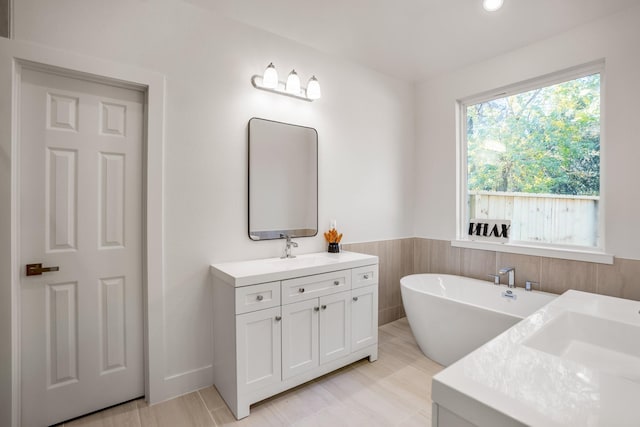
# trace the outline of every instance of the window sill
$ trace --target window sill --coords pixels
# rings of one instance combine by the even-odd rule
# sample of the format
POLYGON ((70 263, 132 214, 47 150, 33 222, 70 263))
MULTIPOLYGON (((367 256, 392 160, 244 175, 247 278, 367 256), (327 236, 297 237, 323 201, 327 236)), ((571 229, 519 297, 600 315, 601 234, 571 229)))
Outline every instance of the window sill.
POLYGON ((613 264, 614 256, 603 252, 574 250, 524 245, 508 243, 499 243, 464 240, 451 240, 451 246, 457 247, 518 254, 579 261, 606 264, 613 264))

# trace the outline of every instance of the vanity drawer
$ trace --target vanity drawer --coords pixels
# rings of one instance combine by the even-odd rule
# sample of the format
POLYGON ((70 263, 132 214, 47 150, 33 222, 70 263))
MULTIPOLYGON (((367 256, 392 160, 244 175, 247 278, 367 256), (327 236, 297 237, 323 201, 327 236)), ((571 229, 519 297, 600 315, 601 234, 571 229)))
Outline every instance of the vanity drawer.
POLYGON ((269 282, 260 284, 236 288, 235 292, 236 314, 240 314, 268 308, 275 307, 280 305, 280 282, 269 282))
POLYGON ((379 283, 378 282, 378 264, 351 269, 352 271, 352 288, 357 288, 375 284, 379 283))
POLYGON ((286 304, 344 291, 351 289, 351 270, 343 270, 338 271, 282 281, 282 304, 286 304))

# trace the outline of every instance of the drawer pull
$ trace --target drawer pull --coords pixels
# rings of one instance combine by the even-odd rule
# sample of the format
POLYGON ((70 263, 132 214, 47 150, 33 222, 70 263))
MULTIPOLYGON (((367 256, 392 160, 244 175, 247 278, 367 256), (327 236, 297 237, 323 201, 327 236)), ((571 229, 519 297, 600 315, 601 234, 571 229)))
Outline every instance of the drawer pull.
POLYGON ((277 321, 279 321, 283 318, 280 316, 276 316, 275 319, 277 321))
POLYGON ((298 291, 300 293, 304 293, 305 291, 305 289, 303 288, 299 288, 298 291))
POLYGON ((314 311, 317 311, 315 312, 319 311, 319 307, 314 307, 314 311))
POLYGON ((264 295, 259 295, 256 297, 257 301, 262 301, 264 297, 262 296, 264 295))
POLYGON ((352 298, 354 302, 357 302, 358 301, 358 297, 354 297, 352 298))
POLYGON ((323 305, 321 306, 322 310, 324 310, 328 307, 325 305, 323 305))
POLYGON ((340 282, 339 280, 336 280, 332 283, 335 283, 333 284, 337 286, 341 283, 340 282))
POLYGON ((364 274, 363 277, 364 280, 368 280, 369 279, 369 275, 368 274, 364 274))

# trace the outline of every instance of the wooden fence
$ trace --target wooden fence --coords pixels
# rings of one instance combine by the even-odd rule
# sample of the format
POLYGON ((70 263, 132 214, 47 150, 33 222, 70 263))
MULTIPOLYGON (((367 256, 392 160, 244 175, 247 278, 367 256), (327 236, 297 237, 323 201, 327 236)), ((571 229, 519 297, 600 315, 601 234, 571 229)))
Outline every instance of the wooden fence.
POLYGON ((483 219, 511 219, 510 240, 543 243, 550 243, 585 246, 598 246, 599 233, 598 228, 598 196, 579 196, 561 195, 476 191, 469 191, 469 206, 470 218, 483 219))

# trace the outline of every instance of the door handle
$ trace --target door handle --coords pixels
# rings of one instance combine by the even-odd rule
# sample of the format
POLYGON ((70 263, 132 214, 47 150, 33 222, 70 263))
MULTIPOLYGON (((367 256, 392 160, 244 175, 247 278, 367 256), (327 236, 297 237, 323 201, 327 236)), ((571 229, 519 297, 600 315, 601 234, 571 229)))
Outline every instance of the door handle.
POLYGON ((42 267, 42 263, 37 263, 33 264, 27 264, 26 267, 26 276, 31 276, 40 275, 45 272, 48 272, 59 271, 59 267, 58 266, 48 267, 42 267))

